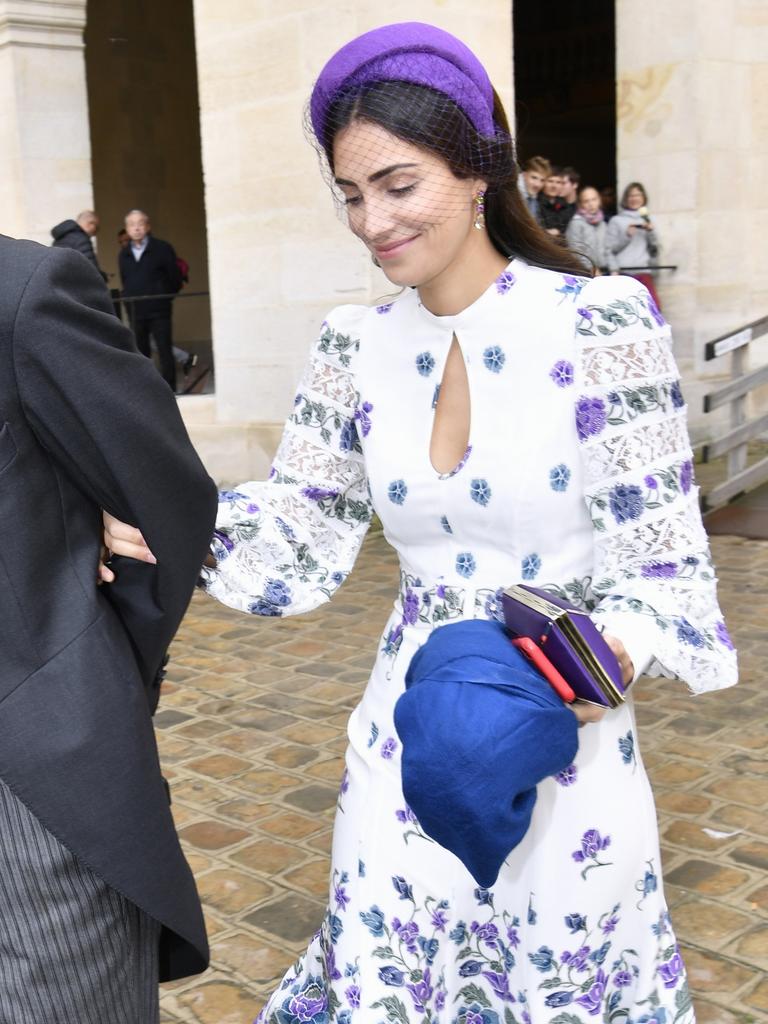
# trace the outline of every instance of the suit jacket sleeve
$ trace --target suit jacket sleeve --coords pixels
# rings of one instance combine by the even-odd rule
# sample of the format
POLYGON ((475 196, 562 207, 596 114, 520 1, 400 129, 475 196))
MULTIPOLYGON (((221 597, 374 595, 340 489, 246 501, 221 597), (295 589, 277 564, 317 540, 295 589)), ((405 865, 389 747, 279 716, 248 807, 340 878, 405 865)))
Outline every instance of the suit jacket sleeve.
POLYGON ((137 353, 130 333, 114 316, 105 286, 96 271, 72 252, 51 248, 38 265, 28 283, 17 312, 13 341, 18 390, 30 426, 53 460, 57 471, 71 479, 95 504, 139 528, 157 559, 157 566, 120 559, 117 582, 105 590, 129 634, 145 684, 151 689, 169 644, 186 609, 211 537, 216 511, 216 491, 189 440, 172 393, 148 359, 137 353))

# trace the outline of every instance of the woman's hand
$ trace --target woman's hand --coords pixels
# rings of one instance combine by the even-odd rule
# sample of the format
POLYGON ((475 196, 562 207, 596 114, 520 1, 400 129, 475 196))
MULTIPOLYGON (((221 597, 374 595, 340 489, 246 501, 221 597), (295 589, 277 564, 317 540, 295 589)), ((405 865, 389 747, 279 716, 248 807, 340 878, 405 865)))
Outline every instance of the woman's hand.
MULTIPOLYGON (((634 666, 621 640, 609 634, 603 634, 604 639, 618 660, 624 684, 628 685, 634 677, 634 666)), ((577 701, 569 706, 577 718, 580 726, 586 724, 599 722, 604 716, 607 709, 587 702, 577 701)))
POLYGON ((104 510, 103 514, 104 534, 104 545, 111 554, 116 554, 137 560, 156 564, 157 560, 148 547, 141 533, 138 529, 122 522, 104 510))

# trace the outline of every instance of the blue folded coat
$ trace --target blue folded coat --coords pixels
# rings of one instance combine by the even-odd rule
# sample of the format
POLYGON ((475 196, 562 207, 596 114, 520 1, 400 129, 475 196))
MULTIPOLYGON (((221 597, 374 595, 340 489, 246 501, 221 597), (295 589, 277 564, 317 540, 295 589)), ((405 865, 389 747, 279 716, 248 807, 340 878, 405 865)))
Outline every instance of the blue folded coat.
POLYGON ((549 684, 513 645, 501 623, 471 619, 438 627, 413 657, 406 675, 406 691, 397 701, 393 719, 402 744, 402 778, 404 797, 427 835, 456 855, 483 888, 492 886, 506 857, 526 834, 535 802, 537 783, 572 764, 578 748, 578 721, 549 684))

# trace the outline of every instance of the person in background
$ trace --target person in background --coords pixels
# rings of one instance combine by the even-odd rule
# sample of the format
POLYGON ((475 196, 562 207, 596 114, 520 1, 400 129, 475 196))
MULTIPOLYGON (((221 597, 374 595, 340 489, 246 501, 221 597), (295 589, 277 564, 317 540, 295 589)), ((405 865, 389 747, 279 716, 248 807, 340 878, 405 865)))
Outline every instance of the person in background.
POLYGON ((154 338, 159 356, 161 373, 171 389, 176 391, 176 368, 173 354, 172 331, 172 296, 182 287, 182 277, 173 247, 167 242, 152 236, 149 216, 142 210, 132 210, 125 217, 125 227, 131 243, 120 251, 118 261, 123 287, 123 298, 147 295, 159 297, 127 303, 129 317, 139 351, 151 358, 150 335, 154 338))
POLYGON ((560 242, 564 242, 565 233, 573 211, 562 195, 563 189, 563 178, 562 171, 558 168, 553 167, 544 182, 542 193, 539 197, 540 223, 546 232, 554 237, 560 242))
POLYGON ((121 250, 127 247, 130 243, 130 239, 127 231, 123 226, 117 233, 117 239, 118 245, 121 250))
POLYGON ((617 213, 617 203, 616 190, 614 185, 605 185, 599 190, 601 198, 603 212, 607 221, 617 213))
POLYGON ((540 195, 545 180, 551 172, 551 165, 545 157, 539 156, 533 156, 524 163, 523 169, 518 178, 518 186, 529 211, 537 222, 541 224, 540 209, 540 195))
POLYGON ((657 264, 660 246, 658 233, 649 216, 647 191, 640 182, 632 182, 625 189, 621 198, 619 212, 609 221, 606 240, 608 268, 612 274, 626 273, 640 281, 650 292, 656 304, 660 308, 659 300, 654 284, 652 267, 657 264))
POLYGON ((586 267, 598 273, 604 273, 607 268, 606 235, 607 226, 601 206, 601 195, 592 185, 579 189, 576 211, 566 228, 566 242, 572 252, 584 261, 586 267))
POLYGON ((62 222, 51 229, 54 247, 74 249, 86 257, 97 269, 106 282, 107 276, 101 269, 98 263, 92 239, 96 236, 99 228, 99 218, 93 210, 86 210, 81 212, 75 220, 70 219, 62 222))
POLYGON ((562 187, 562 196, 575 213, 578 199, 578 193, 581 182, 581 175, 573 166, 567 166, 562 169, 563 186, 562 187))

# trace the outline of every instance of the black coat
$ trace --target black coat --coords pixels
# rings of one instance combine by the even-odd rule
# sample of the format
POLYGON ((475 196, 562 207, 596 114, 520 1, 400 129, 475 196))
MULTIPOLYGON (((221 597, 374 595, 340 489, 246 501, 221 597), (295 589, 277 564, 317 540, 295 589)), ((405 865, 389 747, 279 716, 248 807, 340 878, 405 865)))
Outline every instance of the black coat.
POLYGON ((575 212, 576 205, 567 203, 565 199, 560 197, 549 197, 539 194, 540 224, 546 229, 554 228, 558 230, 561 236, 565 235, 568 224, 575 212))
MULTIPOLYGON (((173 247, 168 243, 149 234, 147 245, 138 262, 134 257, 130 243, 120 250, 118 260, 124 296, 175 294, 181 289, 182 277, 173 247)), ((126 304, 133 319, 142 320, 158 317, 170 317, 172 299, 158 299, 126 304)))
POLYGON ((106 279, 98 264, 91 238, 76 221, 70 219, 60 223, 50 230, 54 240, 52 244, 54 247, 71 248, 81 253, 94 264, 102 275, 106 279))
POLYGON ((209 955, 196 887, 177 838, 159 766, 151 716, 157 697, 157 679, 163 656, 187 607, 213 528, 217 494, 187 436, 173 396, 148 359, 137 353, 130 332, 115 319, 106 289, 93 268, 77 253, 0 237, 0 776, 48 830, 110 885, 162 923, 161 976, 166 980, 202 971, 209 955), (102 508, 140 527, 159 564, 119 561, 115 585, 96 587, 102 508))

